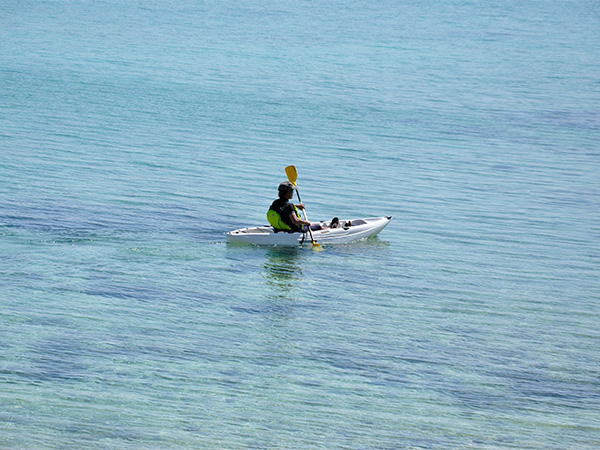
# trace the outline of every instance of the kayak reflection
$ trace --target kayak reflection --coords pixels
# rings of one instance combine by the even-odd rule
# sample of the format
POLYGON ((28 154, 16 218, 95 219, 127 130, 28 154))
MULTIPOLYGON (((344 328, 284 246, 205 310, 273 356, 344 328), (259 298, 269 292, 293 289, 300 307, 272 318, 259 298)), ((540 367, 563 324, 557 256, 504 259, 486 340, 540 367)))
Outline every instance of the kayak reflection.
POLYGON ((269 249, 266 253, 267 260, 264 265, 267 279, 267 284, 271 287, 275 288, 279 294, 289 293, 293 289, 295 285, 294 281, 298 280, 302 278, 302 268, 300 263, 302 251, 300 248, 292 247, 275 247, 269 249))

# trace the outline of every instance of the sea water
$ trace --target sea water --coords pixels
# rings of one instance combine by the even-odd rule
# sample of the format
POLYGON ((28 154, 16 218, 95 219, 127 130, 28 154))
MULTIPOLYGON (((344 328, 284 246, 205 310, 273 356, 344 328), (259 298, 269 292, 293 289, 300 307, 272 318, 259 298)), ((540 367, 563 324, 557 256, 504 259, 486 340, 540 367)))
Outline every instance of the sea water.
POLYGON ((0 449, 597 449, 600 445, 600 4, 596 1, 327 1, 57 1, 0 1, 0 449), (310 219, 395 216, 378 238, 317 252, 304 248, 265 248, 226 244, 226 231, 267 223, 265 214, 290 163, 298 167, 300 192, 310 219))

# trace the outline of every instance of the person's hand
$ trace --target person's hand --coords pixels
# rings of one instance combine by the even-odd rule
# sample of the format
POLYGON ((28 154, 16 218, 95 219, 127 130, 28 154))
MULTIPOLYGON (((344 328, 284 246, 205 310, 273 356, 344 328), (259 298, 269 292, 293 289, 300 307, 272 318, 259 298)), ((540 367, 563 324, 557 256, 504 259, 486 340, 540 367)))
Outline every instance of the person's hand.
POLYGON ((295 206, 302 210, 306 209, 305 208, 305 205, 302 203, 300 203, 295 206))

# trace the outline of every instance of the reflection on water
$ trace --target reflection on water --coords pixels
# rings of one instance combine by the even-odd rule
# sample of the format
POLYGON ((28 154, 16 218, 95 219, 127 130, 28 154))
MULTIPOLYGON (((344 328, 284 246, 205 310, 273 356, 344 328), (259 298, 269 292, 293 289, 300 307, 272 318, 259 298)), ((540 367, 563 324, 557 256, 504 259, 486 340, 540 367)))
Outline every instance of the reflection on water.
POLYGON ((266 254, 266 261, 264 265, 267 279, 267 285, 274 290, 274 297, 287 298, 295 286, 295 282, 302 278, 301 255, 302 250, 295 247, 275 247, 268 250, 266 254))
POLYGON ((294 247, 275 247, 267 251, 267 260, 264 265, 269 282, 277 284, 281 283, 287 286, 292 281, 301 278, 302 274, 302 269, 299 261, 301 249, 294 247))

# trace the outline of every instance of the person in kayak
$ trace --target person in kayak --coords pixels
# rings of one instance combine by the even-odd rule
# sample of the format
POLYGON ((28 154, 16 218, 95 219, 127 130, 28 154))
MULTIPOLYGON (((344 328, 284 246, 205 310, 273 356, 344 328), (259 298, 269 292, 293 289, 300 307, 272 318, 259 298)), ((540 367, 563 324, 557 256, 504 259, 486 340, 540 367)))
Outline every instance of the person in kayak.
MULTIPOLYGON (((307 231, 307 227, 311 226, 311 221, 303 220, 300 216, 300 210, 304 209, 304 203, 294 204, 290 202, 297 187, 288 181, 284 181, 278 186, 279 198, 272 203, 267 213, 267 217, 270 224, 278 231, 285 231, 300 232, 307 231)), ((310 229, 315 229, 314 226, 310 229)))

